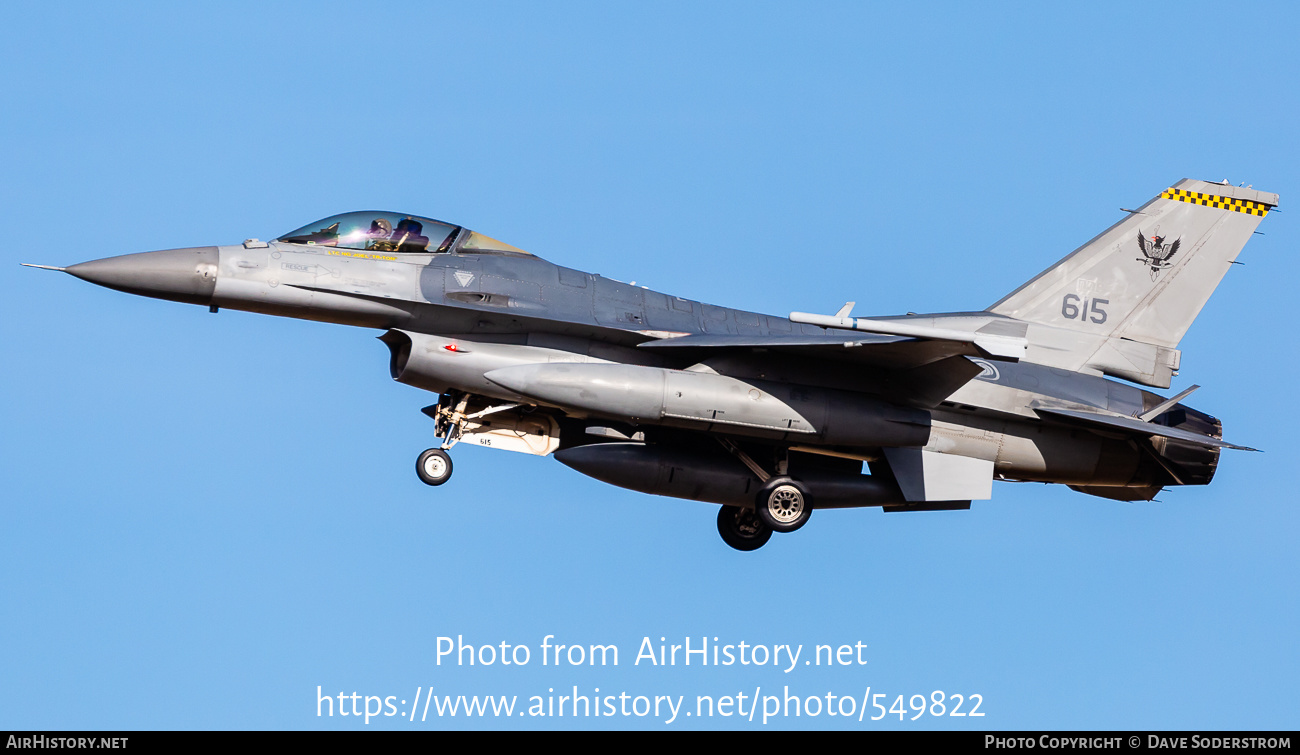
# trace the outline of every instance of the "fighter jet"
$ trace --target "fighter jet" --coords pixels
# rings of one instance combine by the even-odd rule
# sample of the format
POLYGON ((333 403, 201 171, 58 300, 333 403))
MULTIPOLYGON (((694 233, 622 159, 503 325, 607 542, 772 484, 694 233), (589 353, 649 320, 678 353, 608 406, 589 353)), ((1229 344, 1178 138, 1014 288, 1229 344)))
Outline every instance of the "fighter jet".
POLYGON ((886 513, 969 509, 972 501, 990 499, 994 480, 1060 483, 1085 494, 1121 501, 1149 501, 1165 487, 1210 483, 1226 443, 1219 419, 1181 403, 1197 386, 1168 398, 1138 386, 1167 390, 1180 365, 1179 342, 1278 195, 1185 178, 983 311, 855 318, 851 301, 834 314, 767 315, 705 304, 564 267, 458 225, 413 215, 375 210, 320 219, 271 241, 126 254, 55 269, 112 289, 171 301, 379 329, 394 380, 441 396, 424 409, 438 443, 417 456, 416 473, 426 485, 441 486, 452 477, 451 449, 460 443, 546 456, 606 483, 645 493, 719 504, 718 530, 726 544, 746 552, 805 525, 815 509, 881 507, 886 513))

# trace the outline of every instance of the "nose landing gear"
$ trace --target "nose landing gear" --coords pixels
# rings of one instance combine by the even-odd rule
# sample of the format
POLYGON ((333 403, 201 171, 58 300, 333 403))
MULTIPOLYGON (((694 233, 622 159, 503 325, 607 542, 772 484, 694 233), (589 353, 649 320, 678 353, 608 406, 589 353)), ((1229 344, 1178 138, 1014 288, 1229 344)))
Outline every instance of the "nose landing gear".
POLYGON ((416 462, 416 474, 425 485, 436 486, 442 485, 450 479, 453 469, 451 457, 447 452, 460 440, 463 426, 467 418, 465 413, 470 396, 463 393, 443 395, 436 405, 427 407, 422 411, 435 420, 435 434, 444 437, 440 447, 427 449, 420 454, 416 462))
POLYGON ((421 411, 435 421, 434 433, 443 439, 440 446, 423 451, 417 461, 417 473, 421 481, 430 486, 442 485, 450 478, 452 467, 451 458, 447 452, 464 438, 469 436, 478 445, 499 447, 543 455, 552 452, 558 445, 558 426, 553 419, 546 418, 550 425, 537 421, 528 424, 520 413, 509 414, 521 409, 521 403, 491 404, 490 400, 454 390, 441 396, 437 404, 425 407, 421 411), (489 427, 494 421, 499 430, 489 427), (483 418, 495 415, 491 422, 483 418))
POLYGON ((446 482, 450 479, 453 469, 452 460, 447 452, 438 448, 430 448, 420 454, 416 463, 416 472, 420 480, 427 485, 438 486, 446 482))

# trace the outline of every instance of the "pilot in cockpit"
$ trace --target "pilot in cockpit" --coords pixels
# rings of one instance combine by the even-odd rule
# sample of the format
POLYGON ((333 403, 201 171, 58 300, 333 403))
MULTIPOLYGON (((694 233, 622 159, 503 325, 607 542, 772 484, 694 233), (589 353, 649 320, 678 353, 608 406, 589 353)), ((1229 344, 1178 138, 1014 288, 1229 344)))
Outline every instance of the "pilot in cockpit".
POLYGON ((396 250, 400 252, 421 252, 426 251, 430 240, 427 236, 422 235, 423 225, 417 221, 408 217, 400 221, 394 230, 392 236, 396 246, 396 250))
POLYGON ((373 220, 367 234, 367 249, 379 251, 418 252, 426 251, 429 243, 429 237, 422 235, 423 225, 410 217, 400 220, 395 229, 387 219, 379 218, 373 220))
POLYGON ((367 240, 366 249, 385 251, 391 251, 395 249, 395 245, 390 240, 393 228, 390 222, 384 218, 378 218, 373 220, 366 234, 367 240))

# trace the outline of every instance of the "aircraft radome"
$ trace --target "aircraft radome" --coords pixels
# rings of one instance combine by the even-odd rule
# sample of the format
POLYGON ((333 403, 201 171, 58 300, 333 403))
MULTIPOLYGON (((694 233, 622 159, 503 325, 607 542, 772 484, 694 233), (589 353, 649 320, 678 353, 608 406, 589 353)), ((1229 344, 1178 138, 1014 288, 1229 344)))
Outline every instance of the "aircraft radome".
POLYGON ((380 329, 394 380, 442 395, 425 410, 439 443, 418 456, 417 474, 428 485, 443 485, 453 474, 449 449, 461 442, 555 458, 585 475, 632 490, 720 504, 718 531, 731 547, 753 551, 772 536, 802 528, 814 509, 880 506, 888 513, 967 509, 972 501, 990 499, 994 480, 1060 482, 1081 493, 1122 501, 1150 501, 1163 487, 1209 484, 1224 447, 1220 420, 1180 403, 1196 386, 1169 398, 1138 387, 1167 388, 1180 366, 1179 342, 1278 195, 1228 185, 1182 179, 984 311, 863 318, 852 316, 852 301, 835 313, 773 316, 704 304, 560 266, 460 226, 399 212, 353 212, 313 222, 272 241, 127 254, 54 269, 109 288, 153 298, 380 329))

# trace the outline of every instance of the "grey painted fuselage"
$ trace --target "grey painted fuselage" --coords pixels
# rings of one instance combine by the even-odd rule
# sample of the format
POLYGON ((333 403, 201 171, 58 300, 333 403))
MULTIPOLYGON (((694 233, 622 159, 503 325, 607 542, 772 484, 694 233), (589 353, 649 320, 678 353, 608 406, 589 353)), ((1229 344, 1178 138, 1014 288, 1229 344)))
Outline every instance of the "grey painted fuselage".
POLYGON ((1178 341, 1276 196, 1185 179, 986 311, 859 319, 848 314, 775 316, 711 305, 565 268, 452 225, 444 243, 421 235, 421 223, 379 219, 371 226, 382 240, 347 245, 337 223, 280 240, 136 254, 73 265, 65 271, 94 283, 145 296, 382 330, 394 379, 443 395, 428 409, 447 448, 462 439, 528 453, 551 454, 583 473, 632 489, 762 510, 755 497, 785 479, 822 508, 879 505, 890 511, 960 508, 990 496, 993 479, 1055 482, 1119 501, 1150 499, 1164 486, 1209 483, 1224 447, 1219 420, 1114 377, 1166 388, 1179 363, 1178 341))

